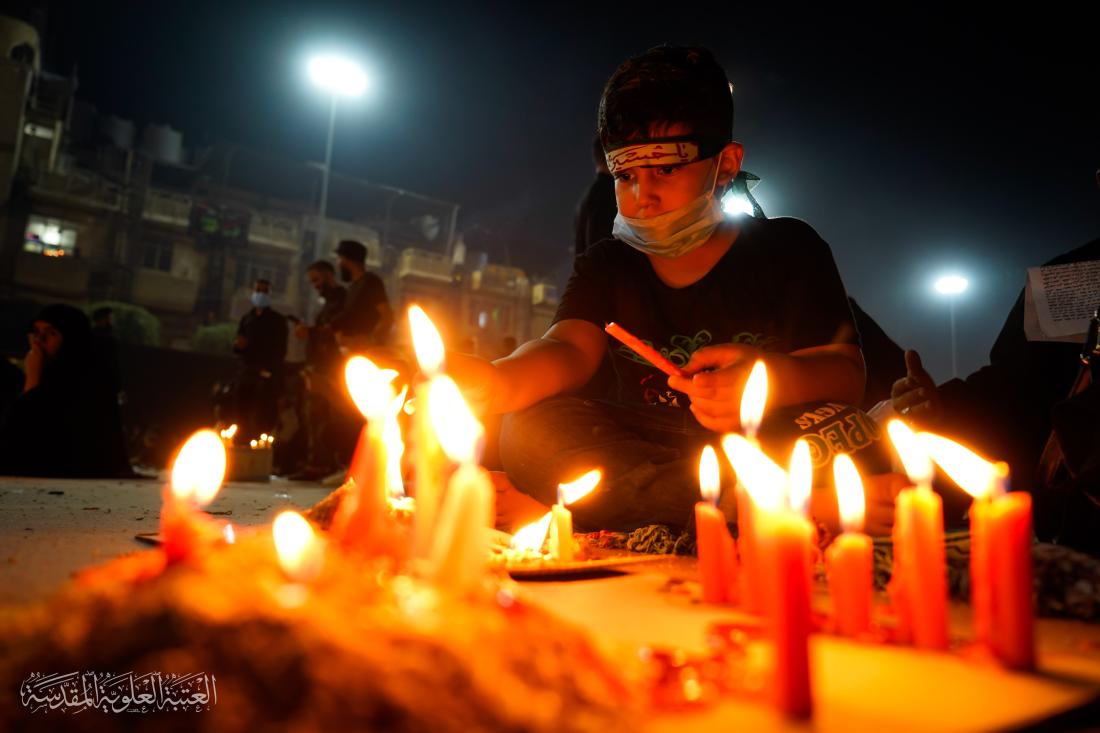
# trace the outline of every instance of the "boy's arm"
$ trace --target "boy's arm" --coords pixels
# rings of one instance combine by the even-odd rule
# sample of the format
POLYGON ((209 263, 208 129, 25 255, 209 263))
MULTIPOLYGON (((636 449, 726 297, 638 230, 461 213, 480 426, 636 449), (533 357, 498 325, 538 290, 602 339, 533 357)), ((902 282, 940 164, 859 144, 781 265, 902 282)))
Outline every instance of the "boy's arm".
POLYGON ((865 371, 861 350, 855 344, 832 344, 801 349, 789 354, 767 353, 753 347, 740 344, 723 344, 699 349, 683 369, 691 375, 687 378, 669 377, 669 386, 688 395, 692 401, 691 408, 701 425, 717 432, 740 430, 740 400, 750 371, 756 359, 763 359, 768 369, 768 405, 778 407, 820 400, 832 400, 858 405, 862 398, 865 379, 865 371))
POLYGON ((549 397, 579 388, 588 382, 598 369, 606 349, 606 335, 593 323, 577 319, 556 322, 543 336, 521 345, 513 354, 491 362, 467 355, 448 354, 448 370, 464 389, 473 391, 486 412, 497 413, 509 412, 527 407, 549 397))

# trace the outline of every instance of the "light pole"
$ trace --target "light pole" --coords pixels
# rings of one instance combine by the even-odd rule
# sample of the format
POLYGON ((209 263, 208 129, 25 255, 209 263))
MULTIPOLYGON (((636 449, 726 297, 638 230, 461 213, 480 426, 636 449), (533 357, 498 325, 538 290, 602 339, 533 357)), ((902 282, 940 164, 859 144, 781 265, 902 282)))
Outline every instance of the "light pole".
POLYGON ((327 203, 333 143, 338 97, 342 96, 352 98, 360 96, 366 90, 368 81, 365 73, 353 60, 333 55, 314 56, 309 62, 308 69, 310 77, 314 84, 330 93, 330 110, 325 153, 320 201, 318 230, 314 245, 313 260, 318 259, 323 239, 326 222, 327 203))
POLYGON ((965 292, 969 284, 967 278, 957 275, 945 275, 937 279, 934 284, 935 291, 948 298, 950 318, 950 328, 952 373, 952 377, 958 377, 957 360, 957 348, 955 314, 955 302, 958 296, 965 292))

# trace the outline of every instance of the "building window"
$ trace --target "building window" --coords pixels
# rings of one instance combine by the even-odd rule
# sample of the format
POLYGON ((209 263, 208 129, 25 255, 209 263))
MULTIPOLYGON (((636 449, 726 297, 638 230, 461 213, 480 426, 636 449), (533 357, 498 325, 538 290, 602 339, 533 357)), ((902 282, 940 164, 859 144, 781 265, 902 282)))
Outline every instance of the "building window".
POLYGON ((171 272, 172 268, 173 250, 173 245, 170 241, 158 240, 144 242, 143 255, 143 267, 147 269, 156 270, 164 272, 171 272))
POLYGON ((54 257, 73 256, 77 254, 76 246, 77 240, 77 224, 57 219, 31 215, 29 218, 24 241, 24 251, 54 257))
POLYGON ((286 290, 289 271, 288 262, 273 259, 242 257, 237 260, 235 283, 237 287, 250 287, 259 279, 267 279, 272 285, 272 289, 277 292, 282 292, 286 290))

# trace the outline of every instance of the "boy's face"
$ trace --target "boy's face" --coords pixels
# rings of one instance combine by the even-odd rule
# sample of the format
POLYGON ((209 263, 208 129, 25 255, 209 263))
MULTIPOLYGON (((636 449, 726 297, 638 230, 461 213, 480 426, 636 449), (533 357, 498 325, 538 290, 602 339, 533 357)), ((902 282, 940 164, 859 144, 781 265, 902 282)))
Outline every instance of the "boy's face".
MULTIPOLYGON (((650 218, 674 210, 687 204, 699 196, 707 193, 715 182, 715 165, 720 163, 717 179, 717 187, 722 187, 736 175, 740 166, 741 146, 731 142, 719 155, 687 164, 661 167, 634 167, 619 172, 615 177, 615 191, 619 211, 628 218, 650 218)), ((691 131, 683 123, 656 126, 649 131, 652 138, 689 135, 691 131)))

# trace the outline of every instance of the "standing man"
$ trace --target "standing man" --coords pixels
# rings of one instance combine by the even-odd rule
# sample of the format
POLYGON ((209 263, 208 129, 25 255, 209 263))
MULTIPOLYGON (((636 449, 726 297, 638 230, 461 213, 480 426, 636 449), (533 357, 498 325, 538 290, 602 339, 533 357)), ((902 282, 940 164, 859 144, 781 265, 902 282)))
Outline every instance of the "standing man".
POLYGON ((339 244, 336 251, 341 279, 349 284, 344 306, 333 318, 329 324, 342 350, 359 352, 388 344, 394 318, 382 281, 377 275, 366 270, 365 265, 367 250, 362 243, 350 240, 343 240, 339 244))
POLYGON ((237 386, 237 419, 240 426, 236 441, 246 443, 264 432, 271 434, 275 429, 277 417, 277 402, 282 385, 284 362, 287 348, 288 330, 286 317, 271 308, 270 283, 267 279, 256 279, 251 299, 252 307, 240 320, 238 331, 233 344, 235 353, 240 354, 241 364, 237 386))

